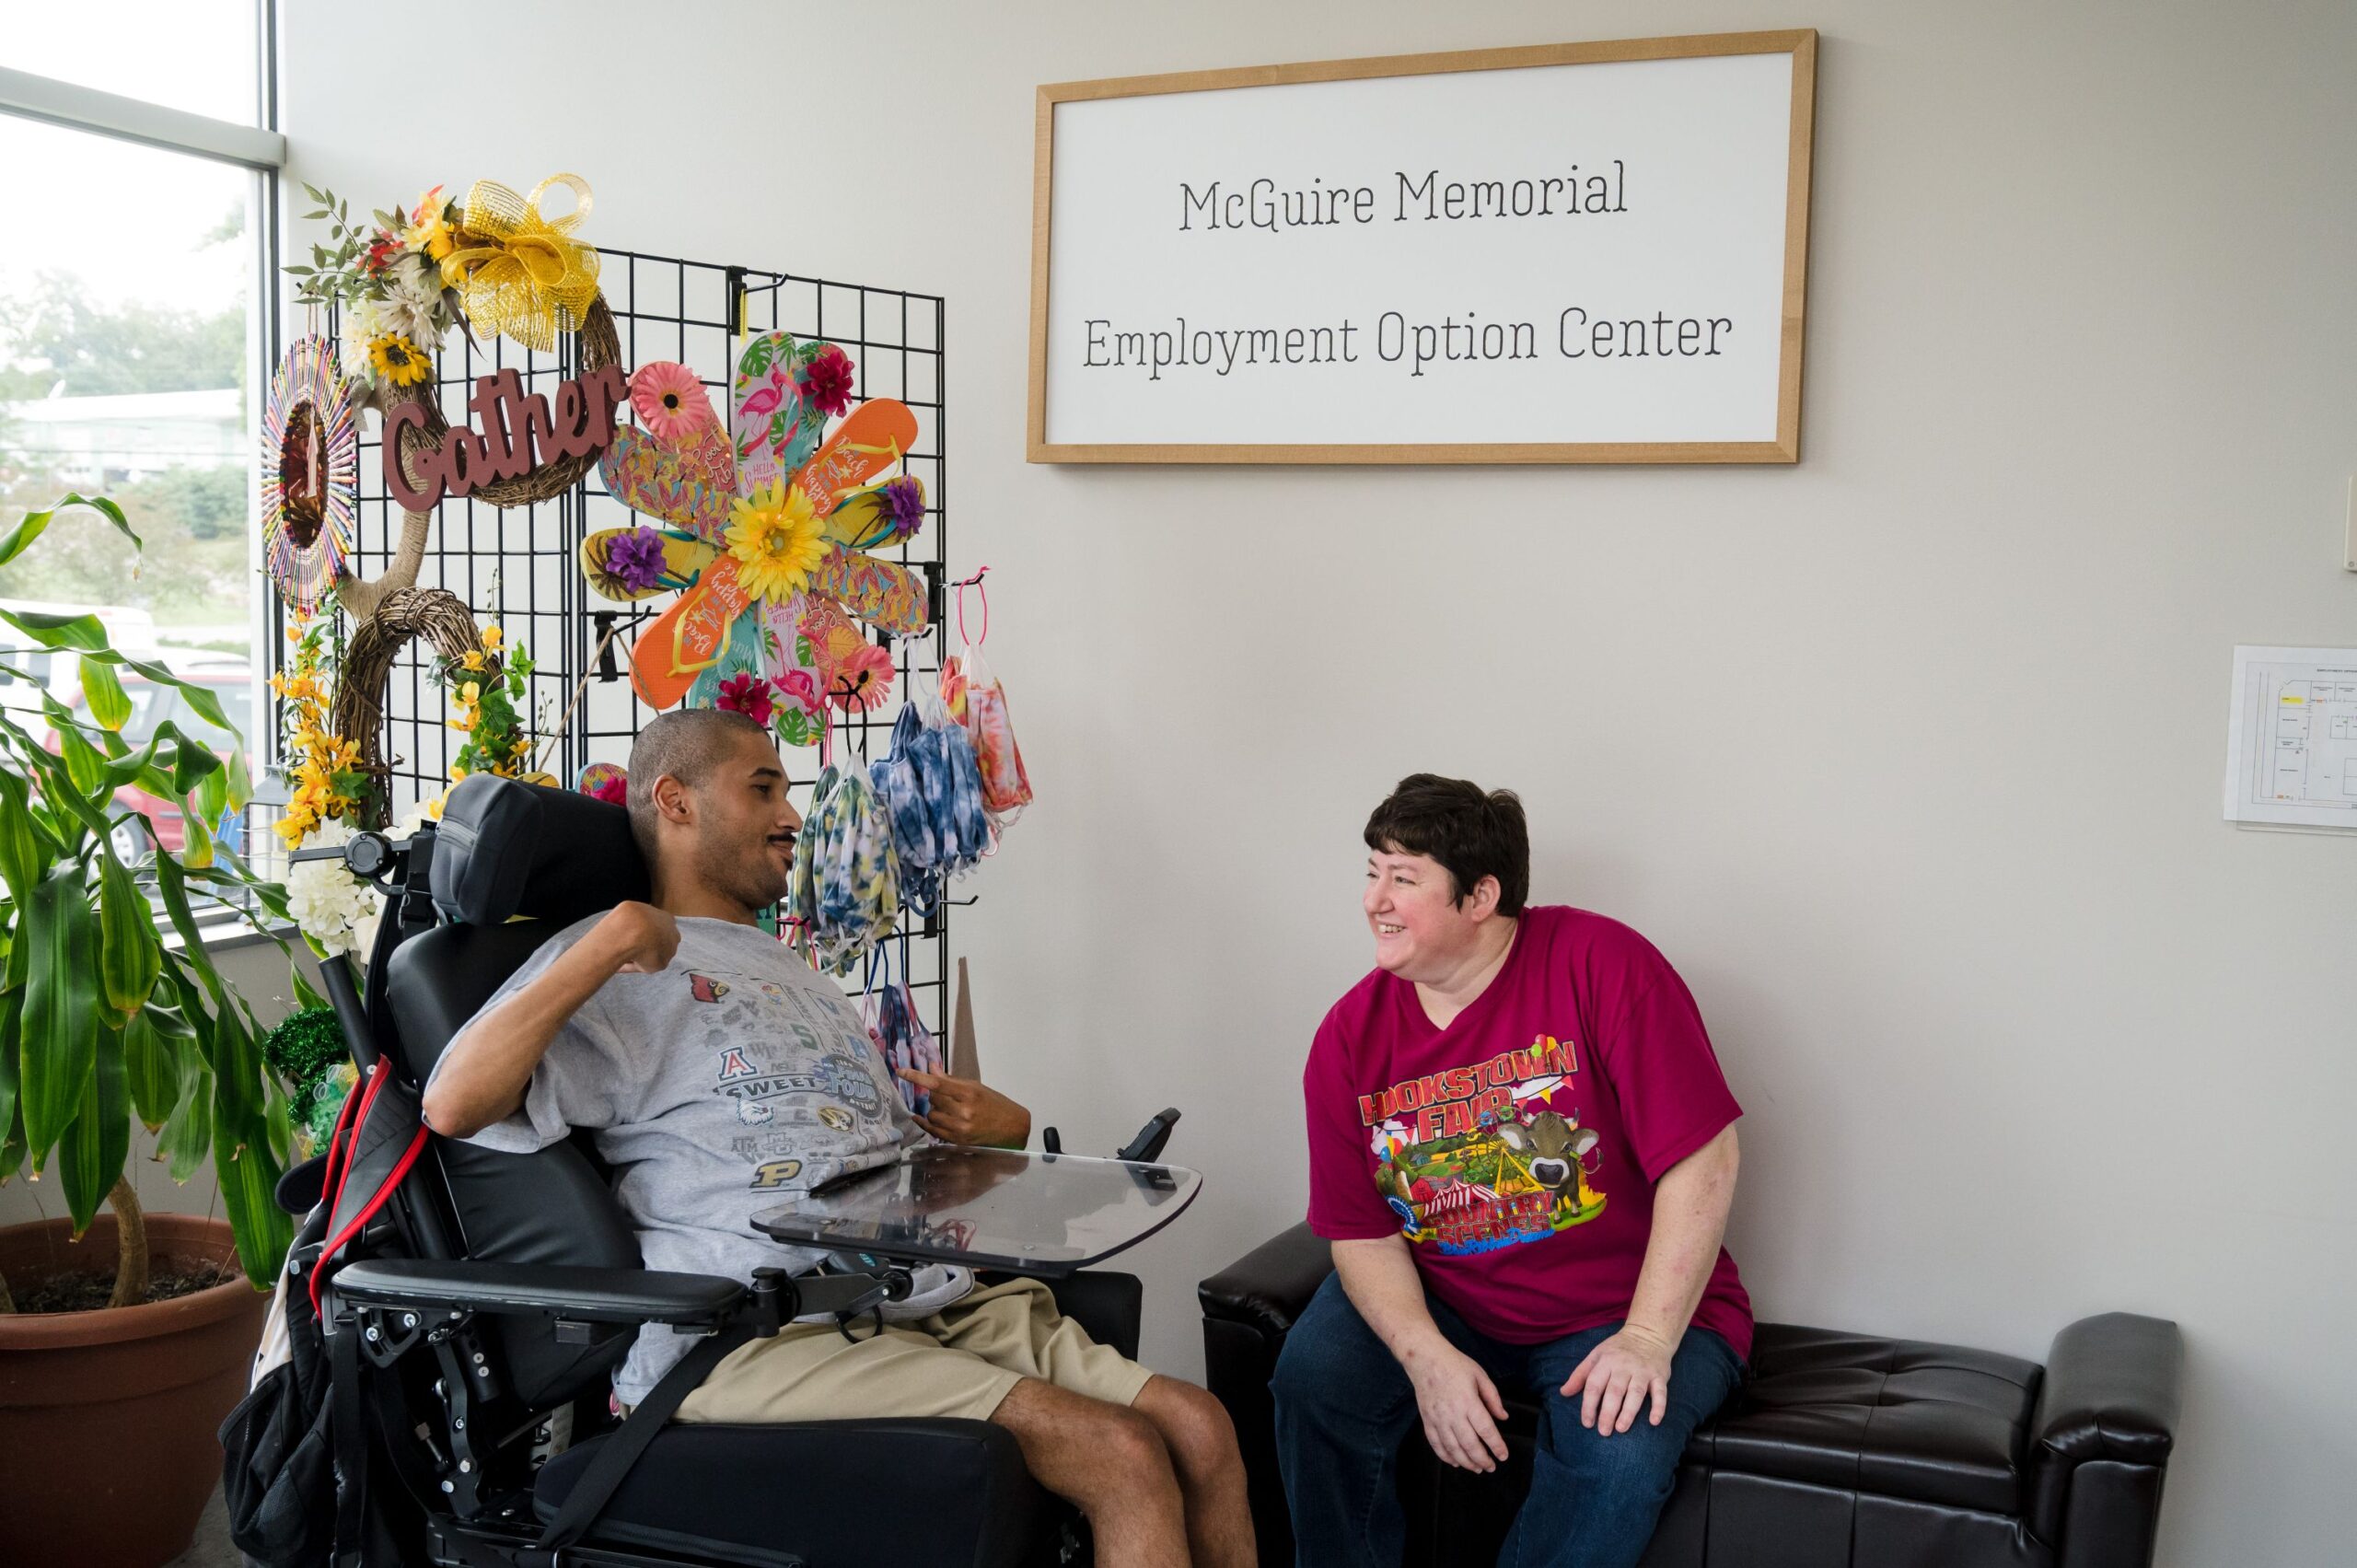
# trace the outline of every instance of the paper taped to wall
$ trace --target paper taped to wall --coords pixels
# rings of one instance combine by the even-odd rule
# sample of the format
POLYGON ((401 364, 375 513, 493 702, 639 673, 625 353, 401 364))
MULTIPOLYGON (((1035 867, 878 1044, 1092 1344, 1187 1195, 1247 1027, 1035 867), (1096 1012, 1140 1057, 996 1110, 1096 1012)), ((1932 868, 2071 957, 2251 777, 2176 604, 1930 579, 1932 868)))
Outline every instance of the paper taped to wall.
POLYGON ((2228 820, 2357 830, 2357 649, 2237 646, 2235 655, 2223 812, 2228 820))

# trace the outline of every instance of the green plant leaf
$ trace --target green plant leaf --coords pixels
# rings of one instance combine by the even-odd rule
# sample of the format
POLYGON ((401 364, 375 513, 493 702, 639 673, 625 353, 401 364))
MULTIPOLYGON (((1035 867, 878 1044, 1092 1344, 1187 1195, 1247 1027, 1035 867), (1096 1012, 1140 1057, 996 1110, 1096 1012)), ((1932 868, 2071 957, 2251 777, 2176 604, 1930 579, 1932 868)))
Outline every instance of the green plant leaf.
POLYGON ((19 910, 23 909, 58 852, 28 808, 29 793, 24 777, 12 770, 0 769, 0 879, 5 879, 11 897, 19 910))
POLYGON ((243 815, 251 801, 251 782, 250 763, 241 746, 234 749, 224 769, 226 784, 226 804, 228 808, 243 815))
POLYGON ((95 923, 80 865, 69 863, 55 866, 35 890, 19 921, 20 930, 29 925, 32 949, 24 1008, 21 1091, 31 1159, 36 1173, 78 1109, 83 1094, 94 1073, 99 1028, 95 923))
POLYGON ((198 811, 184 808, 182 824, 184 843, 179 859, 191 871, 211 867, 215 852, 214 836, 207 819, 198 811))
POLYGON ((185 1182, 202 1165, 212 1148, 213 1075, 200 1065, 189 1074, 183 1095, 159 1136, 158 1156, 168 1161, 169 1173, 174 1182, 185 1182))
POLYGON ((99 871, 99 964, 103 1000, 115 1012, 128 1016, 143 1007, 155 989, 160 970, 161 949, 150 907, 129 873, 115 857, 110 843, 100 843, 96 857, 99 871))
POLYGON ((143 1124, 152 1132, 161 1128, 177 1109, 182 1086, 183 1070, 179 1040, 161 1030, 154 1015, 159 1010, 151 1006, 141 1009, 127 1020, 122 1037, 124 1069, 133 1108, 143 1124))
POLYGON ((225 766, 217 766, 199 780, 192 801, 207 824, 218 824, 227 811, 230 788, 228 771, 225 766))
POLYGON ((275 1202, 275 1186, 284 1169, 270 1149, 266 1120, 260 1113, 234 1127, 216 1102, 214 1142, 215 1169, 248 1278, 261 1290, 272 1287, 292 1238, 292 1220, 275 1202))
POLYGON ((75 506, 87 507, 100 512, 136 548, 143 547, 139 537, 131 528, 122 509, 110 498, 87 498, 70 492, 44 510, 28 512, 8 534, 0 538, 0 565, 6 565, 39 539, 57 514, 75 506))
MULTIPOLYGON (((0 993, 0 1129, 11 1126, 17 1117, 23 991, 17 989, 0 993)), ((0 1179, 5 1179, 10 1168, 0 1164, 0 1179)))
POLYGON ((59 1165, 75 1237, 81 1237, 122 1173, 130 1146, 129 1105, 122 1052, 110 1029, 99 1040, 94 1072, 84 1091, 75 1121, 63 1133, 59 1147, 59 1165))
POLYGON ((110 793, 106 786, 108 761, 76 731, 69 729, 59 733, 60 754, 75 791, 86 797, 108 798, 110 793))
POLYGON ((46 648, 95 652, 110 647, 104 625, 95 614, 66 615, 0 609, 0 621, 13 626, 46 648))
POLYGON ((215 728, 235 735, 237 731, 221 707, 217 697, 210 688, 182 679, 162 665, 114 654, 122 663, 157 684, 172 687, 181 694, 192 710, 215 728))
POLYGON ((80 683, 90 715, 103 729, 119 733, 132 715, 133 705, 115 671, 110 665, 99 660, 78 660, 80 683))
POLYGON ((0 1137, 0 1186, 4 1186, 25 1170, 28 1144, 23 1123, 21 1101, 14 1120, 8 1125, 5 1137, 0 1137))

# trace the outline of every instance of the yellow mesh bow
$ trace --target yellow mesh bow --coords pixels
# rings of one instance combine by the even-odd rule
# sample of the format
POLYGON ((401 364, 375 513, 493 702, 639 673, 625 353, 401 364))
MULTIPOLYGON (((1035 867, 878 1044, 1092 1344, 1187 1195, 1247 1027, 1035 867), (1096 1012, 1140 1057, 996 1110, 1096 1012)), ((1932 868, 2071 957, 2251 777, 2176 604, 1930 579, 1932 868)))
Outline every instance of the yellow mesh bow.
POLYGON ((444 284, 461 292, 464 311, 473 328, 485 335, 505 335, 533 351, 551 352, 560 331, 577 331, 598 293, 596 250, 568 236, 589 214, 593 201, 588 184, 577 175, 560 173, 544 180, 525 196, 489 180, 474 183, 464 204, 461 226, 467 243, 441 261, 444 284), (549 188, 563 185, 576 196, 576 208, 553 221, 541 216, 538 203, 549 188))

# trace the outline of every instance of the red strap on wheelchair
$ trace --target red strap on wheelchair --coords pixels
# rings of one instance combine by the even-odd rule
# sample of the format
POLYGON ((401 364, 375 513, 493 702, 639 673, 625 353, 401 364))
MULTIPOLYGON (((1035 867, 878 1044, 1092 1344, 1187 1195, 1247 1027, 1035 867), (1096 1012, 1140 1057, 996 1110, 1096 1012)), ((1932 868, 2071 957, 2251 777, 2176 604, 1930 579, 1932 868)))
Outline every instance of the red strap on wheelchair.
POLYGON ((339 1193, 337 1168, 339 1156, 346 1151, 348 1134, 355 1124, 358 1113, 365 1110, 365 1103, 375 1086, 377 1068, 372 1066, 367 1075, 356 1082, 347 1093, 331 1133, 321 1177, 321 1197, 331 1204, 339 1193))
MULTIPOLYGON (((425 1145, 430 1130, 421 1124, 387 1178, 358 1214, 327 1240, 312 1271, 308 1289, 315 1317, 319 1313, 319 1291, 330 1264, 343 1245, 359 1234, 401 1184, 425 1145)), ((364 1094, 355 1086, 339 1118, 339 1132, 343 1132, 344 1117, 352 1114, 354 1099, 360 1101, 350 1130, 354 1137, 366 1122, 369 1109, 390 1074, 382 1060, 373 1067, 364 1094)), ((327 1199, 332 1215, 352 1173, 348 1156, 341 1178, 327 1199)), ((322 1192, 329 1193, 328 1172, 332 1168, 336 1149, 331 1144, 328 1167, 323 1167, 322 1192)))

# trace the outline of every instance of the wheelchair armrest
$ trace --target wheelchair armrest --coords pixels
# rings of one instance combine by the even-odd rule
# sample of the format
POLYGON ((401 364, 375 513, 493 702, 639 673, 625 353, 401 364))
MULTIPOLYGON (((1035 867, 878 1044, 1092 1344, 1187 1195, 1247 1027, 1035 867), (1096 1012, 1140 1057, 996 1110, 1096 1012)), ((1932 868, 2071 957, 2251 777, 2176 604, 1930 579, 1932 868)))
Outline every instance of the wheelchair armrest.
POLYGON ((456 1309, 505 1316, 548 1316, 576 1321, 716 1327, 726 1322, 745 1299, 748 1288, 738 1282, 716 1276, 638 1270, 414 1259, 378 1259, 350 1263, 333 1275, 332 1287, 346 1299, 372 1306, 456 1309))
POLYGON ((1137 1360, 1141 1328, 1143 1287, 1138 1276, 1112 1271, 1078 1271, 1065 1277, 1046 1282, 1062 1315, 1078 1323, 1096 1342, 1109 1346, 1130 1360, 1137 1360))

